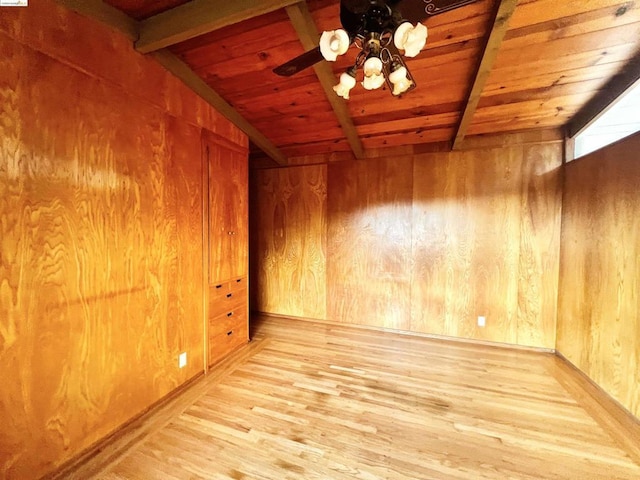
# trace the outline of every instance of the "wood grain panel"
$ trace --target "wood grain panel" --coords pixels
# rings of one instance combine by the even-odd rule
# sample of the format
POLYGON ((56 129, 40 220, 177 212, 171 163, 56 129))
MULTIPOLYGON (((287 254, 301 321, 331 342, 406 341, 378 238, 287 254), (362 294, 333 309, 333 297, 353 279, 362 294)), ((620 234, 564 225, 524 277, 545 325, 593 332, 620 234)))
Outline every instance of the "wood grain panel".
MULTIPOLYGON (((284 78, 273 74, 272 69, 305 51, 284 10, 279 10, 206 35, 206 39, 194 39, 172 47, 205 81, 215 89, 259 130, 264 132, 271 141, 278 142, 285 152, 289 144, 298 149, 303 145, 326 139, 329 143, 340 141, 344 136, 337 120, 321 129, 309 129, 307 122, 299 127, 288 121, 302 115, 313 118, 316 113, 323 114, 331 113, 332 109, 312 69, 302 72, 294 78, 284 78), (318 134, 322 134, 323 138, 305 138, 318 134), (258 121, 265 116, 271 116, 267 121, 258 121)), ((334 8, 336 16, 339 9, 337 3, 334 8)))
POLYGON ((431 128, 425 127, 416 129, 412 131, 389 134, 369 135, 363 138, 363 143, 367 149, 378 149, 400 144, 405 145, 416 145, 428 143, 448 142, 455 130, 455 126, 451 125, 438 128, 431 128))
POLYGON ((327 316, 303 315, 299 309, 294 315, 353 323, 554 349, 560 212, 559 168, 562 156, 562 140, 556 133, 470 139, 461 152, 408 155, 357 161, 334 161, 333 156, 314 157, 309 160, 329 164, 325 166, 307 166, 302 170, 328 168, 326 217, 304 219, 278 213, 280 209, 288 211, 289 197, 307 187, 288 178, 302 167, 255 171, 257 197, 254 204, 258 214, 254 229, 261 245, 255 252, 253 268, 264 276, 254 293, 261 298, 253 305, 255 309, 285 315, 291 302, 312 301, 313 295, 281 280, 292 278, 289 268, 301 261, 282 246, 280 255, 264 253, 275 251, 300 229, 299 225, 321 220, 327 223, 326 293, 327 316), (487 317, 487 326, 479 329, 475 324, 479 314, 487 317))
POLYGON ((572 3, 564 2, 559 4, 552 0, 534 0, 521 3, 515 13, 512 22, 512 28, 517 29, 532 25, 544 25, 559 20, 560 22, 555 24, 566 28, 566 24, 561 22, 568 17, 579 15, 583 15, 587 12, 594 11, 602 11, 611 20, 619 21, 621 15, 615 15, 621 7, 626 7, 622 13, 626 12, 630 9, 639 8, 635 5, 621 0, 592 0, 585 2, 578 2, 572 3))
POLYGON ((473 151, 461 153, 427 155, 424 160, 416 157, 414 179, 414 270, 412 286, 412 329, 417 331, 511 343, 517 343, 518 264, 520 235, 520 192, 522 177, 521 149, 516 147, 495 151, 473 151), (483 328, 477 327, 477 316, 486 316, 487 326, 483 328))
POLYGON ((640 166, 638 153, 640 149, 640 133, 566 165, 565 173, 558 317, 558 349, 562 354, 635 415, 640 418, 640 243, 640 166))
POLYGON ((326 275, 327 227, 326 221, 327 183, 327 166, 309 166, 284 169, 261 170, 253 173, 253 191, 255 195, 252 226, 255 233, 252 250, 253 256, 252 284, 254 288, 254 309, 265 312, 324 319, 326 315, 326 298, 327 279, 326 275))
POLYGON ((517 344, 536 346, 554 349, 556 344, 556 326, 561 213, 562 196, 561 191, 563 147, 561 142, 523 146, 522 171, 518 288, 517 344))
POLYGON ((350 323, 364 323, 371 325, 408 330, 410 313, 411 219, 412 185, 412 160, 383 159, 374 161, 342 162, 328 165, 328 247, 327 270, 328 286, 327 317, 332 320, 350 323))
POLYGON ((617 73, 616 63, 625 64, 637 52, 640 35, 640 7, 632 2, 610 1, 578 2, 550 8, 550 0, 539 0, 528 2, 520 2, 514 14, 508 32, 488 81, 469 132, 473 134, 481 134, 565 125, 603 86, 608 78, 617 73))
POLYGON ((123 11, 135 19, 140 20, 151 16, 166 10, 170 9, 188 2, 190 0, 106 0, 107 3, 123 11))
POLYGON ((246 138, 152 61, 131 52, 130 41, 89 20, 42 0, 27 8, 3 9, 0 19, 0 289, 0 374, 3 384, 0 394, 0 478, 40 478, 111 432, 202 371, 203 353, 202 176, 200 138, 202 125, 244 145, 246 138), (188 365, 178 369, 178 353, 188 352, 188 365))
POLYGON ((412 316, 411 330, 415 331, 548 348, 554 348, 560 211, 559 168, 562 157, 562 143, 511 147, 446 154, 438 153, 415 157, 414 173, 412 316), (477 317, 481 315, 487 318, 487 327, 477 328, 477 317))
POLYGON ((209 186, 209 282, 213 283, 246 276, 248 272, 248 160, 246 152, 226 147, 218 143, 214 137, 205 135, 204 140, 208 150, 209 186))
POLYGON ((3 117, 13 122, 4 124, 0 179, 2 223, 2 269, 0 276, 2 303, 2 416, 7 423, 3 443, 11 455, 3 458, 1 470, 6 478, 36 478, 105 435, 200 371, 202 363, 202 305, 192 299, 201 298, 202 252, 201 246, 199 128, 180 123, 120 91, 1 37, 3 56, 3 117), (183 371, 178 369, 177 356, 186 350, 191 361, 183 371))
POLYGON ((132 49, 130 39, 104 25, 83 17, 49 0, 42 0, 30 3, 29 8, 3 9, 0 18, 0 29, 16 40, 66 64, 73 65, 79 69, 120 87, 132 95, 188 122, 198 125, 225 137, 240 145, 248 145, 247 136, 201 98, 185 87, 183 83, 165 69, 151 57, 143 57, 132 49))

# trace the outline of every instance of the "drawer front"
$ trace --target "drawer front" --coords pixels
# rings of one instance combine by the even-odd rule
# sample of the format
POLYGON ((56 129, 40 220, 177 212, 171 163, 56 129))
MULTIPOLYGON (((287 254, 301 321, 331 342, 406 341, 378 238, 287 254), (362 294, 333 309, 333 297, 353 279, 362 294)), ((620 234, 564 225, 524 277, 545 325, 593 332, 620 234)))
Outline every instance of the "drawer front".
POLYGON ((208 315, 210 319, 229 312, 248 302, 247 290, 245 287, 244 289, 232 291, 228 291, 223 295, 219 295, 216 299, 211 298, 209 304, 209 311, 208 315))
POLYGON ((225 297, 225 296, 230 290, 230 282, 216 282, 218 283, 211 284, 209 288, 209 294, 210 300, 209 298, 210 303, 217 301, 225 297))
POLYGON ((244 304, 237 305, 232 309, 227 310, 223 313, 209 319, 209 336, 210 338, 215 335, 225 334, 230 330, 241 324, 247 325, 248 321, 248 308, 245 300, 244 304))
POLYGON ((216 363, 241 346, 248 342, 248 328, 246 319, 238 322, 222 333, 214 334, 209 334, 209 365, 216 363))
POLYGON ((242 290, 242 289, 246 290, 247 288, 247 284, 248 280, 246 276, 242 277, 229 281, 229 287, 231 291, 242 290))
POLYGON ((243 290, 246 292, 247 288, 247 277, 239 277, 241 278, 210 284, 209 290, 209 297, 210 306, 226 298, 228 294, 234 295, 243 290))
POLYGON ((208 335, 209 365, 216 363, 241 346, 249 341, 248 329, 248 292, 247 277, 238 277, 240 278, 210 284, 209 290, 208 335))

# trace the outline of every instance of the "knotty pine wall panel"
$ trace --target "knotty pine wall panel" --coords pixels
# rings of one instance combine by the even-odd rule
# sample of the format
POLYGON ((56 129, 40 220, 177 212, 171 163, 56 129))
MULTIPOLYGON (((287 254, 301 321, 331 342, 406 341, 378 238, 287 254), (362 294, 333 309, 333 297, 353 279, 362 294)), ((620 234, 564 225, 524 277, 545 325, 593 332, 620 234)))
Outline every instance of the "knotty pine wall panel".
POLYGON ((640 418, 640 191, 640 133, 567 164, 565 171, 559 294, 557 347, 560 352, 636 416, 640 418))
POLYGON ((327 248, 326 235, 327 169, 326 165, 255 171, 252 178, 253 208, 252 230, 255 234, 252 240, 253 266, 251 277, 254 310, 310 318, 326 318, 326 290, 327 286, 326 269, 326 256, 327 248))
POLYGON ((314 302, 315 296, 297 288, 295 283, 284 284, 278 277, 291 278, 284 253, 278 258, 267 255, 279 241, 299 230, 317 232, 306 241, 319 242, 324 230, 308 226, 325 224, 327 239, 326 275, 327 315, 298 315, 334 321, 548 348, 555 348, 556 305, 561 197, 560 184, 562 145, 558 139, 537 139, 530 143, 511 135, 508 139, 479 140, 476 147, 468 150, 356 161, 327 162, 327 219, 314 219, 321 211, 296 218, 294 225, 276 211, 280 198, 289 198, 302 187, 281 180, 293 171, 323 168, 319 166, 257 170, 253 176, 261 179, 254 202, 257 213, 254 217, 254 270, 263 275, 254 286, 254 294, 261 296, 254 309, 289 315, 288 302, 314 302), (487 317, 487 327, 477 328, 477 316, 487 317), (272 226, 274 217, 280 218, 277 228, 272 226))
POLYGON ((412 175, 412 158, 403 159, 383 159, 371 161, 340 162, 328 165, 328 192, 327 209, 328 213, 327 304, 327 315, 330 320, 406 330, 410 328, 411 234, 412 175))
POLYGON ((201 126, 246 145, 246 139, 223 122, 219 114, 199 106, 201 114, 175 115, 172 105, 199 105, 193 94, 147 59, 132 51, 130 42, 95 23, 43 0, 27 8, 3 9, 0 24, 0 294, 0 479, 40 478, 105 436, 203 370, 202 209, 201 126), (119 69, 103 77, 97 65, 102 57, 107 64, 119 63, 119 69), (177 357, 182 350, 188 352, 188 366, 179 370, 177 357), (128 86, 148 76, 147 93, 128 86), (65 42, 85 34, 92 48, 89 53, 83 40, 65 42), (162 82, 156 84, 155 74, 162 75, 162 82))

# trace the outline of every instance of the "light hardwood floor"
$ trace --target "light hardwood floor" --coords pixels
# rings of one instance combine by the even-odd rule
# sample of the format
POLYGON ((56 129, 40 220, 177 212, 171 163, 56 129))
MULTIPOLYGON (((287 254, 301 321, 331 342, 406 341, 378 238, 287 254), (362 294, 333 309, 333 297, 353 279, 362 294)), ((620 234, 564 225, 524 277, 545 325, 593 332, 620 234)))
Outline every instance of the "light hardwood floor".
MULTIPOLYGON (((331 325, 277 318, 254 318, 254 339, 248 347, 182 395, 137 441, 130 441, 124 457, 111 451, 107 467, 94 476, 100 479, 323 479, 437 479, 640 479, 640 467, 588 412, 575 389, 565 389, 567 371, 554 355, 445 341, 331 325)), ((98 459, 73 476, 86 478, 91 469, 102 469, 98 459)))

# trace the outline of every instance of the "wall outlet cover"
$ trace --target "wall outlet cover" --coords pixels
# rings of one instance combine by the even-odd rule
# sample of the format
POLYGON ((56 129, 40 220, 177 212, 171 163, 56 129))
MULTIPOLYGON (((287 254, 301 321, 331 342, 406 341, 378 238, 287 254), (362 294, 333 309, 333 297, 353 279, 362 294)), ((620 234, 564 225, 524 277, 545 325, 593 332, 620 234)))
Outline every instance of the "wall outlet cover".
POLYGON ((186 366, 187 364, 187 354, 188 353, 184 352, 179 355, 179 368, 182 368, 186 366))
POLYGON ((479 316, 477 322, 479 327, 484 327, 486 324, 486 318, 483 316, 479 316))

